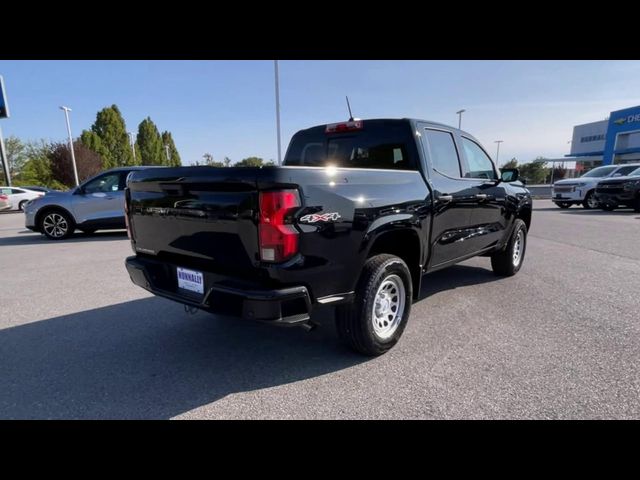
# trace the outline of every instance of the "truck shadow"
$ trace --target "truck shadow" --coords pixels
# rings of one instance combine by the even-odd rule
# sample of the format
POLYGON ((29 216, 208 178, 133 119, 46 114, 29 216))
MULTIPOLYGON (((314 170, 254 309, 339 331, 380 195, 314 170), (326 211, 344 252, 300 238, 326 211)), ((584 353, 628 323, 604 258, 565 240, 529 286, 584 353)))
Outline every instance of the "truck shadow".
POLYGON ((464 265, 455 265, 423 276, 420 294, 416 301, 421 301, 430 296, 440 292, 466 286, 481 284, 500 280, 500 277, 494 275, 490 267, 486 268, 464 265))
POLYGON ((49 240, 43 235, 26 230, 20 230, 18 236, 4 237, 0 237, 0 245, 29 245, 48 244, 75 243, 91 241, 101 241, 128 240, 126 230, 110 231, 104 231, 88 234, 81 232, 74 233, 70 238, 62 240, 49 240))
POLYGON ((300 329, 287 329, 238 320, 220 318, 201 312, 193 316, 186 315, 181 306, 159 298, 152 297, 58 317, 0 330, 0 418, 90 419, 109 418, 166 419, 213 402, 235 392, 246 392, 295 382, 351 367, 367 359, 350 352, 336 341, 335 331, 325 327, 310 334, 300 329))

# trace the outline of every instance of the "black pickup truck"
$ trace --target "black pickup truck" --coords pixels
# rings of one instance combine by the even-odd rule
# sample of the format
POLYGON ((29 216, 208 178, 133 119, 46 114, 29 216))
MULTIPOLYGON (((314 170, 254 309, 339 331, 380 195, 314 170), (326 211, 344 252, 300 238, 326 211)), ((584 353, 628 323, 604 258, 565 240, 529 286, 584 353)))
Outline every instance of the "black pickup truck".
POLYGON ((322 306, 336 306, 337 332, 356 351, 369 355, 381 355, 397 342, 408 322, 412 301, 418 298, 423 275, 478 255, 489 256, 494 273, 507 277, 516 273, 523 263, 532 210, 531 194, 517 179, 517 169, 500 171, 476 139, 463 131, 433 122, 410 119, 354 120, 297 131, 290 143, 282 167, 246 168, 181 167, 135 171, 128 178, 125 194, 127 226, 135 255, 125 259, 131 281, 157 295, 215 313, 287 325, 314 326, 312 312, 322 306))

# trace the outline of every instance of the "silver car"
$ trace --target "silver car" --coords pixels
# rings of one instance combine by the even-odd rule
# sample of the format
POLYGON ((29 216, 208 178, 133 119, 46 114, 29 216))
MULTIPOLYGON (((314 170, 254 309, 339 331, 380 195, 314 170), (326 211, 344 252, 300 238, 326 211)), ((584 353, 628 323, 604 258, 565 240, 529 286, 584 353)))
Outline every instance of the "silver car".
POLYGON ((100 229, 125 229, 124 206, 124 193, 127 175, 132 171, 152 167, 123 167, 109 170, 101 173, 84 182, 80 186, 66 192, 51 192, 26 204, 24 209, 25 215, 25 226, 29 229, 43 234, 50 239, 57 240, 68 238, 77 229, 87 233, 92 233, 100 229))

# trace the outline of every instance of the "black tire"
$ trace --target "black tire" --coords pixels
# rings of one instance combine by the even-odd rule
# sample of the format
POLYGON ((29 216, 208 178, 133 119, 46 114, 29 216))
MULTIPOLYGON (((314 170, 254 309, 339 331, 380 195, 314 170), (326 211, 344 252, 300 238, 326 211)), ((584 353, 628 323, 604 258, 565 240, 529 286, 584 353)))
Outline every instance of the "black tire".
POLYGON ((635 201, 633 205, 633 208, 635 212, 640 213, 640 196, 638 196, 635 201))
POLYGON ((520 219, 516 219, 514 223, 513 231, 505 248, 491 255, 491 263, 494 274, 498 276, 513 276, 519 271, 524 261, 526 251, 527 239, 527 230, 525 222, 520 219), (517 262, 515 258, 515 251, 519 234, 520 236, 519 247, 519 253, 517 262))
POLYGON ((388 254, 382 254, 371 257, 367 260, 364 266, 357 286, 355 299, 353 303, 336 307, 336 326, 339 337, 352 349, 359 353, 370 356, 377 356, 385 353, 397 343, 405 328, 410 314, 413 294, 411 274, 405 262, 398 257, 388 254), (393 296, 393 285, 389 291, 389 297, 392 301, 387 301, 381 309, 383 313, 374 314, 376 305, 381 306, 376 300, 385 295, 385 290, 390 284, 395 285, 399 280, 403 285, 396 284, 395 290, 396 296, 393 296), (397 298, 396 309, 401 309, 400 314, 394 313, 388 308, 393 302, 393 298, 397 298), (388 326, 385 319, 386 315, 393 316, 393 320, 389 320, 388 326), (377 333, 377 329, 388 329, 388 332, 377 333), (404 288, 404 296, 400 293, 404 288))
POLYGON ((43 213, 40 217, 38 226, 40 230, 48 239, 55 240, 60 240, 68 238, 72 235, 75 229, 75 223, 69 214, 61 210, 50 210, 43 213))
POLYGON ((570 203, 562 202, 557 202, 556 205, 562 209, 567 209, 571 207, 571 205, 570 203))
POLYGON ((595 192, 592 190, 586 195, 582 203, 583 208, 588 209, 598 208, 598 204, 595 198, 595 192))
POLYGON ((615 206, 611 205, 601 205, 600 207, 602 210, 610 212, 615 210, 616 208, 615 206))
POLYGON ((24 211, 24 210, 26 203, 28 203, 29 200, 24 200, 19 203, 19 209, 20 211, 24 211))

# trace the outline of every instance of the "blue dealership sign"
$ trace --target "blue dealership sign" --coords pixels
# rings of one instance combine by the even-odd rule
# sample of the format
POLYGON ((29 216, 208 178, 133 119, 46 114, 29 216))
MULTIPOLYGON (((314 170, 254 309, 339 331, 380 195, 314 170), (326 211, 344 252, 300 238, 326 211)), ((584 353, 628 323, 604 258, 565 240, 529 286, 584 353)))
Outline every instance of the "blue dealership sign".
POLYGON ((603 155, 603 165, 612 164, 616 154, 634 153, 639 149, 635 148, 620 150, 616 148, 617 135, 636 131, 640 131, 640 106, 636 106, 627 109, 611 112, 605 141, 605 145, 603 155))
POLYGON ((0 118, 9 118, 9 109, 5 93, 3 77, 0 74, 0 118))

